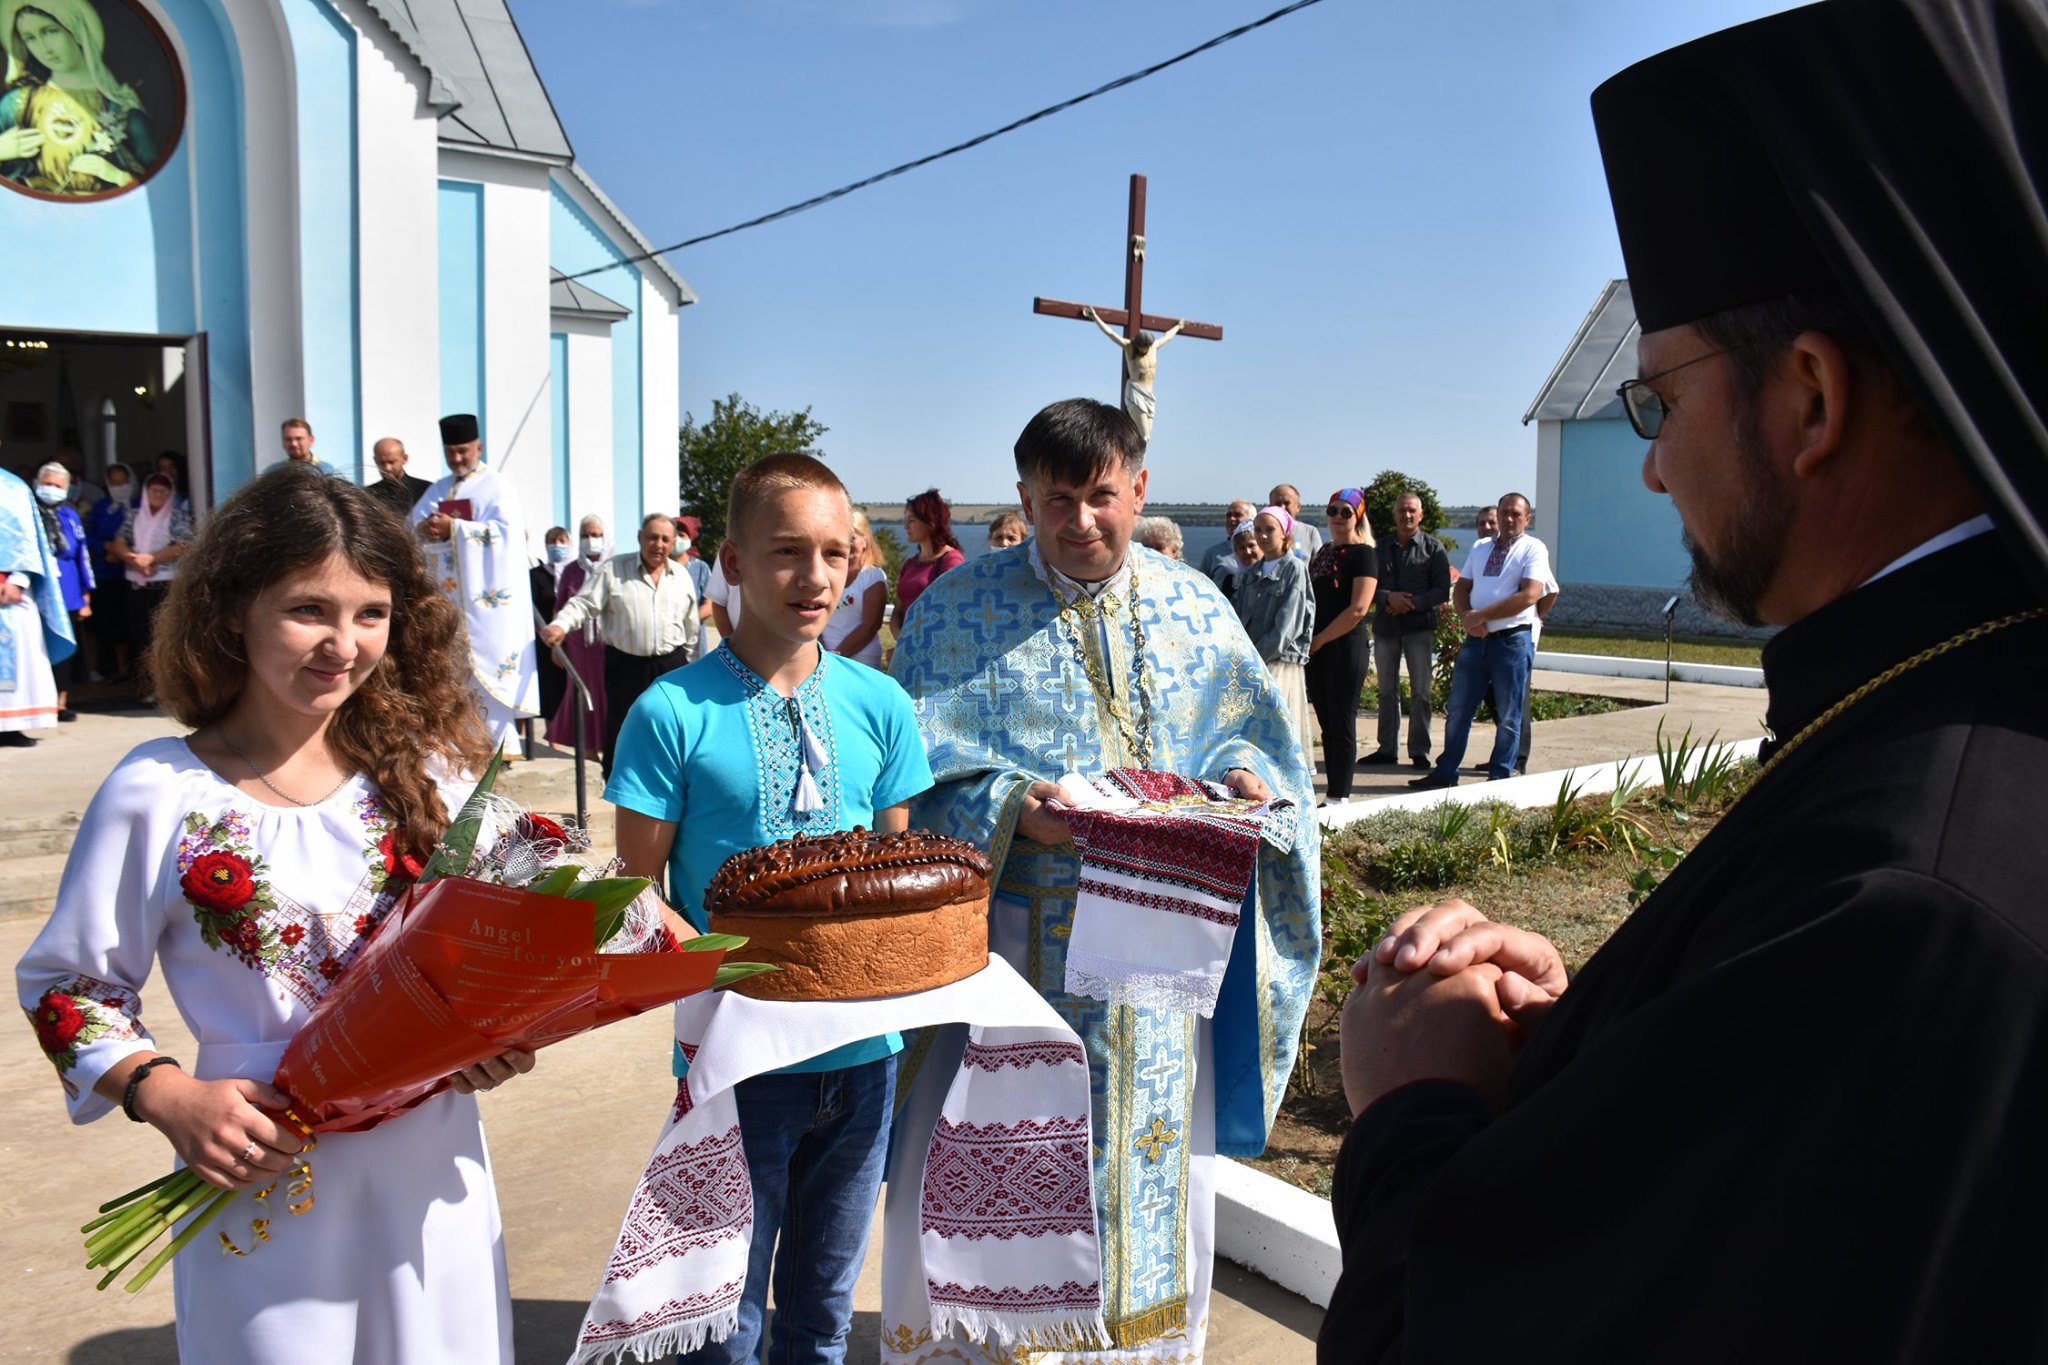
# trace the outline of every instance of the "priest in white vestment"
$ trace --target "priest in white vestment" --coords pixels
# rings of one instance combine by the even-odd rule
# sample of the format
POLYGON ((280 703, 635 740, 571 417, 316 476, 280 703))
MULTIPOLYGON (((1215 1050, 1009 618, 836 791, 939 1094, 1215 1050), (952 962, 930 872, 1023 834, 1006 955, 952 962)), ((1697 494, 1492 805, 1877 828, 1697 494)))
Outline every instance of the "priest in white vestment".
POLYGON ((22 731, 56 726, 59 699, 51 664, 69 657, 74 648, 69 618, 62 601, 54 558, 42 532, 28 485, 12 473, 0 469, 0 737, 0 744, 21 745, 32 743, 22 731))
POLYGON ((523 515, 517 492, 509 480, 484 466, 478 419, 472 414, 442 417, 440 427, 449 474, 431 485, 412 509, 412 518, 430 574, 461 611, 467 624, 473 678, 488 731, 510 757, 522 754, 518 721, 539 714, 535 640, 527 574, 529 560, 523 515))

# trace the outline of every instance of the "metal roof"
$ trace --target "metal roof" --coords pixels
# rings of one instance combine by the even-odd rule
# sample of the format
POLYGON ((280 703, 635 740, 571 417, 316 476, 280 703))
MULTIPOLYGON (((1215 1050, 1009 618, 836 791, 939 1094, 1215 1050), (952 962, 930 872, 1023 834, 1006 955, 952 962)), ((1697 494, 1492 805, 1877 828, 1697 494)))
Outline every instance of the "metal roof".
POLYGON ((571 314, 607 321, 618 321, 630 316, 630 310, 607 296, 580 283, 566 278, 563 272, 551 268, 550 312, 571 314))
POLYGON ((567 162, 575 154, 504 0, 366 0, 431 75, 429 102, 441 115, 439 136, 445 144, 474 146, 567 162))
POLYGON ((1637 376, 1636 344, 1640 332, 1627 279, 1609 281, 1523 417, 1523 425, 1533 420, 1577 420, 1622 417, 1622 406, 1615 391, 1622 382, 1637 376))

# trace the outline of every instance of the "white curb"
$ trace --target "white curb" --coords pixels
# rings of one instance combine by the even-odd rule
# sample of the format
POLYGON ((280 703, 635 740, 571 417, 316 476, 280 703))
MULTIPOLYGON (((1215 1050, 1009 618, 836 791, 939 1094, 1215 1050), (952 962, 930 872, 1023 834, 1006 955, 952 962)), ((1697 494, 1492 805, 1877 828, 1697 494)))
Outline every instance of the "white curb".
POLYGON ((1330 1202, 1282 1180, 1228 1158, 1218 1158, 1216 1181, 1216 1254, 1253 1271, 1321 1307, 1328 1307, 1342 1265, 1330 1202))
MULTIPOLYGON (((1533 668, 1585 675, 1658 680, 1665 678, 1667 666, 1663 660, 1550 652, 1538 650, 1534 656, 1533 668)), ((1674 661, 1668 667, 1674 681, 1758 688, 1765 686, 1763 670, 1759 668, 1674 661)))
MULTIPOLYGON (((1327 829, 1336 829, 1385 811, 1429 809, 1446 802, 1459 805, 1496 801, 1517 809, 1545 807, 1553 803, 1563 783, 1572 782, 1583 796, 1614 791, 1624 769, 1633 769, 1636 779, 1654 781, 1660 777, 1655 753, 1606 763, 1490 781, 1477 778, 1454 787, 1421 790, 1324 807, 1318 811, 1319 822, 1327 829)), ((1730 750, 1737 758, 1754 757, 1762 741, 1761 737, 1721 743, 1714 747, 1730 750)), ((1704 759, 1707 749, 1702 745, 1699 758, 1704 759)))

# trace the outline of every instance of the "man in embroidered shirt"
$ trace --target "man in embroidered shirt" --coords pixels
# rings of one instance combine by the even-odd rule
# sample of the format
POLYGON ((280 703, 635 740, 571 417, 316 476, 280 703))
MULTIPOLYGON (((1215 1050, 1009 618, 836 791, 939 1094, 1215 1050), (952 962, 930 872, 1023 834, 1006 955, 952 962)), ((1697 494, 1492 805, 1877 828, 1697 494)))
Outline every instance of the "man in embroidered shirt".
POLYGON ((1497 504, 1499 535, 1474 546, 1451 597, 1467 634, 1454 668, 1443 751, 1432 772, 1409 783, 1413 788, 1431 789, 1455 786, 1480 696, 1490 684, 1496 707, 1496 734, 1488 771, 1490 780, 1511 776, 1523 722, 1523 709, 1533 658, 1532 629, 1537 618, 1535 609, 1549 579, 1547 547, 1526 531, 1532 507, 1524 495, 1509 492, 1497 504))
MULTIPOLYGON (((741 472, 732 485, 722 566, 746 593, 747 609, 717 652, 658 678, 630 708, 605 796, 617 807, 617 846, 627 874, 665 879, 671 904, 698 930, 706 926, 702 896, 715 871, 730 855, 800 834, 821 835, 862 826, 885 832, 908 828, 907 801, 930 786, 931 774, 909 701, 894 681, 822 649, 818 641, 844 587, 852 554, 851 502, 836 475, 809 455, 766 456, 741 472)), ((751 1250, 737 1331, 681 1359, 706 1365, 757 1358, 772 1267, 777 1296, 769 1359, 843 1359, 855 1282, 867 1245, 891 1122, 900 1036, 893 1033, 829 1051, 788 1069, 739 1082, 735 1090, 755 1203, 751 1250)))
POLYGON ((1735 619, 1784 627, 1763 650, 1768 699, 1762 773, 1568 983, 1552 945, 1456 901, 1407 915, 1355 972, 1342 1035, 1345 1088, 1356 1118, 1336 1166, 1332 1203, 1345 1260, 1321 1333, 1321 1361, 1881 1361, 1914 1365, 2048 1356, 2048 1249, 2037 1220, 2048 1131, 2048 848, 2041 822, 2048 735, 2039 664, 2048 654, 2048 383, 2039 301, 2048 295, 2040 93, 2048 88, 2048 11, 2036 0, 1830 0, 1720 32, 1639 62, 1599 87, 1592 106, 1641 336, 1622 406, 1644 445, 1643 482, 1673 500, 1691 556, 1694 595, 1735 619))
MULTIPOLYGON (((912 807, 916 824, 987 847, 995 870, 990 949, 1004 954, 1082 1036, 1096 1081, 1094 1124, 1106 1320, 1118 1350, 1136 1358, 1199 1359, 1203 1348, 1213 1247, 1214 1154, 1258 1154, 1287 1078, 1320 947, 1317 832, 1312 791, 1289 714, 1227 600, 1199 570, 1131 544, 1147 488, 1143 439, 1126 412, 1077 398, 1048 406, 1030 421, 1014 446, 1019 494, 1033 529, 1028 555, 985 555, 934 581, 899 640, 892 668, 914 699, 938 785, 912 807), (1065 992, 1065 958, 1081 868, 1066 822, 1048 801, 1064 773, 1091 776, 1126 766, 1221 782, 1237 793, 1293 801, 1293 851, 1262 850, 1212 1020, 1184 1011, 1115 1005, 1065 992)), ((885 1322, 884 1359, 987 1358, 993 1353, 949 1337, 932 1338, 927 1322, 885 1322)))
POLYGON ((654 512, 644 519, 638 535, 639 552, 610 558, 539 632, 539 642, 550 649, 587 620, 598 619, 604 644, 605 721, 601 767, 607 781, 611 776, 620 730, 632 705, 659 676, 692 660, 699 632, 698 601, 689 573, 669 560, 676 526, 668 515, 654 512))

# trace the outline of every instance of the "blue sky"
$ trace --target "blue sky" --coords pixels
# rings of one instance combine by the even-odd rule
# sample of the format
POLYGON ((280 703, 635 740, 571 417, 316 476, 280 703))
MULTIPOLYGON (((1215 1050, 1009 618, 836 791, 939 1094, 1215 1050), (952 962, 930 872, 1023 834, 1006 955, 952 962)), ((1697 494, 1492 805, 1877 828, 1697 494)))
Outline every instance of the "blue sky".
MULTIPOLYGON (((1060 397, 1116 398, 1117 353, 1089 324, 1033 315, 1034 294, 1119 306, 1127 175, 1149 176, 1146 311, 1222 323, 1223 343, 1178 339, 1160 353, 1159 418, 1148 460, 1155 499, 1185 502, 1259 495, 1283 477, 1314 498, 1393 466, 1430 481, 1448 504, 1483 501, 1533 482, 1535 433, 1519 419, 1606 280, 1622 272, 1586 99, 1602 78, 1668 45, 1788 6, 1756 0, 1327 0, 1220 49, 977 149, 796 217, 670 256, 701 297, 681 318, 682 406, 699 415, 732 390, 764 409, 814 408, 828 457, 859 499, 893 499, 935 484, 960 501, 1009 498, 1013 439, 1037 407, 1060 397)), ((512 8, 582 163, 657 245, 725 226, 956 142, 1170 55, 1278 7, 1279 0, 512 0, 512 8)))

